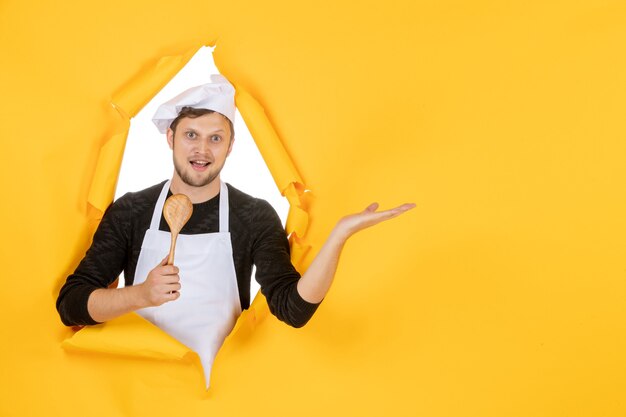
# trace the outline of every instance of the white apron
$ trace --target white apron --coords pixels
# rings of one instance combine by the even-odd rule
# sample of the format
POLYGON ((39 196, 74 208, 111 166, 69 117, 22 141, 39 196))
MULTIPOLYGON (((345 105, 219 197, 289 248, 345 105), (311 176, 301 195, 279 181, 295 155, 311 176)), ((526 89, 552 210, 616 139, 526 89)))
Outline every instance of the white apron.
MULTIPOLYGON (((210 384, 210 374, 214 359, 225 338, 233 328, 237 318, 241 313, 241 308, 232 251, 228 218, 229 212, 228 189, 222 181, 220 185, 219 218, 219 232, 193 235, 178 235, 176 246, 175 264, 179 269, 181 287, 179 299, 156 306, 137 310, 139 314, 175 338, 198 354, 202 363, 207 389, 210 384)), ((171 181, 167 181, 164 186, 154 209, 150 227, 146 232, 142 245, 135 274, 134 285, 143 283, 152 269, 156 267, 169 252, 171 237, 169 232, 159 230, 163 207, 171 181)))

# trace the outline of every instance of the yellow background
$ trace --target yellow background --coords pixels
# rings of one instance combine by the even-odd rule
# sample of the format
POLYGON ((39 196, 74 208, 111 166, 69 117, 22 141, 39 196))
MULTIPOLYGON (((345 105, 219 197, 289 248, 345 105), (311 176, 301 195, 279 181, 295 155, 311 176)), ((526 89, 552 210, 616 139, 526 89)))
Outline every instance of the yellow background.
MULTIPOLYGON (((0 416, 347 415, 374 416, 620 416, 626 415, 626 266, 625 120, 626 82, 626 7, 623 1, 552 1, 254 2, 169 1, 29 2, 6 0, 0 3, 2 182, 2 295, 0 416), (208 395, 203 392, 202 376, 195 357, 156 333, 165 361, 124 352, 126 340, 150 330, 130 316, 112 324, 108 338, 123 344, 101 353, 60 347, 73 332, 61 324, 53 306, 58 290, 85 252, 103 208, 111 199, 129 119, 202 45, 216 45, 214 57, 223 75, 259 101, 300 178, 289 177, 284 184, 306 212, 292 229, 303 229, 298 267, 305 268, 338 218, 377 201, 384 207, 415 201, 418 207, 406 215, 355 236, 346 246, 333 288, 308 326, 294 330, 261 312, 248 315, 218 357, 208 395)), ((263 117, 249 105, 247 124, 263 123, 263 117)))

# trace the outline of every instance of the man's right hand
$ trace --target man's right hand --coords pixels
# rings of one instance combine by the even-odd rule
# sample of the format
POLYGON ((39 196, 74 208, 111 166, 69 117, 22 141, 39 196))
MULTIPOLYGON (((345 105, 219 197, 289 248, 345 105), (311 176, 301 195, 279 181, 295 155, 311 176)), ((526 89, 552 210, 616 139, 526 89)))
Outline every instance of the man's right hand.
POLYGON ((164 303, 178 299, 180 296, 180 292, 181 287, 178 267, 171 265, 167 265, 167 255, 159 264, 149 272, 148 276, 144 282, 138 286, 140 290, 140 296, 144 305, 148 307, 158 306, 164 303))
POLYGON ((100 323, 113 319, 122 315, 141 308, 158 306, 169 301, 173 301, 180 297, 180 279, 177 266, 167 264, 167 256, 148 274, 144 283, 121 288, 99 288, 91 293, 87 302, 87 310, 92 319, 100 323))

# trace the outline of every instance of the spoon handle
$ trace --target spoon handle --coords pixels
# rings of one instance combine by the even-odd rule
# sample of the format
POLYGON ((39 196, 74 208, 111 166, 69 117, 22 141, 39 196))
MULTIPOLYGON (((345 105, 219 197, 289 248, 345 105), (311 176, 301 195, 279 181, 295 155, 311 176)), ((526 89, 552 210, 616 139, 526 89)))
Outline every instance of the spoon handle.
POLYGON ((171 233, 171 243, 168 260, 167 263, 169 265, 173 265, 174 261, 174 256, 176 243, 177 233, 171 233))

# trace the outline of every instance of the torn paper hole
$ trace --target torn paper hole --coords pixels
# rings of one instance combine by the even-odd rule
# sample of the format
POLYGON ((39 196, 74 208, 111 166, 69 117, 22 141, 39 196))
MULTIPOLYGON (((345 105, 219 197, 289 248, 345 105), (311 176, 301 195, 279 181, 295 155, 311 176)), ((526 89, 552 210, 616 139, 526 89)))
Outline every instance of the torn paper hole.
MULTIPOLYGON (((115 195, 116 199, 127 192, 141 190, 171 177, 173 171, 172 154, 168 146, 164 135, 159 133, 151 120, 158 106, 172 97, 191 87, 209 82, 209 76, 219 72, 214 63, 211 47, 202 47, 165 87, 132 119, 115 195)), ((285 226, 290 204, 280 193, 241 115, 237 111, 235 123, 235 143, 220 176, 224 181, 249 194, 268 201, 274 208, 285 226)), ((250 299, 253 300, 259 289, 253 270, 250 299)), ((118 285, 123 287, 123 275, 118 285)))

